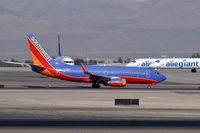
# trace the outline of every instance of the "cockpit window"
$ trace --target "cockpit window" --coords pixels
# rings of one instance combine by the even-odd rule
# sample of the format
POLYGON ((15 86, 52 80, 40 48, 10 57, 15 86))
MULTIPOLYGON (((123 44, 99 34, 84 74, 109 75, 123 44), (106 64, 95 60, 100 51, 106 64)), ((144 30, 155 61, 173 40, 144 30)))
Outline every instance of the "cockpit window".
POLYGON ((158 63, 161 61, 159 60, 154 61, 157 63, 158 63))
POLYGON ((133 59, 132 63, 136 63, 135 59, 134 61, 133 59))
POLYGON ((64 63, 69 64, 75 63, 72 61, 63 61, 64 63))
POLYGON ((159 75, 160 73, 156 71, 154 74, 159 75))

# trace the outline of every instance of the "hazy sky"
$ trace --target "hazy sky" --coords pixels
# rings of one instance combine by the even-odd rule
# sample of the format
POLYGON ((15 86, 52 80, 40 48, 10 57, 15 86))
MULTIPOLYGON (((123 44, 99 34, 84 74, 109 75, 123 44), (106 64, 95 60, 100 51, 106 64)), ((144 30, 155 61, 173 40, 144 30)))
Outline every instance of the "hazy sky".
POLYGON ((193 52, 200 52, 199 44, 200 40, 200 0, 34 0, 0 0, 0 59, 7 59, 14 58, 23 60, 31 58, 29 48, 25 37, 27 33, 35 33, 40 40, 40 41, 47 49, 52 56, 57 56, 57 35, 59 32, 61 36, 62 54, 74 57, 116 58, 120 56, 125 58, 152 57, 158 57, 163 54, 166 54, 170 57, 176 56, 179 57, 184 57, 191 56, 193 52))

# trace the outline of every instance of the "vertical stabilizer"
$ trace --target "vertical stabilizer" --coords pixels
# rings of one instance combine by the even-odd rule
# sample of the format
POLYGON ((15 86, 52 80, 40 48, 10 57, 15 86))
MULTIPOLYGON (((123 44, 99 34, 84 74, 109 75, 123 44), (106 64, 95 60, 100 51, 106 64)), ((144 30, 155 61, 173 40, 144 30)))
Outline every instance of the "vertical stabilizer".
POLYGON ((61 52, 60 39, 60 35, 58 33, 58 56, 61 56, 61 52))
POLYGON ((45 49, 37 39, 34 34, 27 34, 27 38, 29 43, 31 53, 33 61, 33 65, 38 66, 45 68, 45 70, 40 72, 42 73, 49 76, 54 76, 55 74, 54 70, 55 70, 53 66, 55 65, 55 61, 54 60, 48 53, 45 49))

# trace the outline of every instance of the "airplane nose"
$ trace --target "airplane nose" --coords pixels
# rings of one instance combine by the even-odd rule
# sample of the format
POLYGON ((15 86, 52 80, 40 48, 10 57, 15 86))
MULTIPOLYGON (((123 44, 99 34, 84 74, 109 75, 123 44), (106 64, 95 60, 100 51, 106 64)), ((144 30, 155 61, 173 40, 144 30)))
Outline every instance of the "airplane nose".
POLYGON ((161 74, 160 82, 166 80, 168 78, 166 76, 162 75, 161 74))

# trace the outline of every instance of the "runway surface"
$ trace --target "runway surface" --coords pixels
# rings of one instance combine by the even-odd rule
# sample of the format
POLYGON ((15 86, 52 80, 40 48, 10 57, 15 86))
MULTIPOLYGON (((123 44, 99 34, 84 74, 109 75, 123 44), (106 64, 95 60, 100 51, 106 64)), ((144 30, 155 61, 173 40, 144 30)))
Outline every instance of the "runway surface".
MULTIPOLYGON (((200 89, 199 91, 200 83, 199 81, 200 77, 200 73, 192 73, 188 70, 181 73, 174 70, 172 71, 162 71, 162 73, 166 75, 168 79, 164 82, 147 90, 147 85, 128 85, 124 88, 112 88, 103 86, 99 89, 95 89, 91 88, 91 84, 69 82, 56 79, 48 78, 32 72, 0 72, 0 86, 2 83, 6 87, 0 89, 0 126, 15 126, 22 127, 26 126, 27 128, 37 126, 55 126, 64 127, 68 126, 71 130, 69 131, 79 131, 72 128, 74 125, 79 127, 75 129, 85 130, 87 128, 80 128, 79 126, 91 127, 100 126, 104 127, 111 126, 116 128, 110 128, 111 131, 116 132, 121 130, 115 127, 122 126, 134 127, 140 132, 139 127, 148 127, 152 129, 155 127, 179 127, 177 131, 188 131, 183 128, 188 127, 194 131, 199 130, 200 124, 200 89), (140 106, 114 106, 114 100, 118 98, 129 98, 133 99, 137 98, 140 99, 140 106)), ((89 132, 95 131, 99 129, 103 132, 103 128, 95 128, 86 131, 89 132)), ((155 129, 158 131, 162 131, 164 129, 155 129)), ((6 132, 7 128, 3 128, 6 132)))

